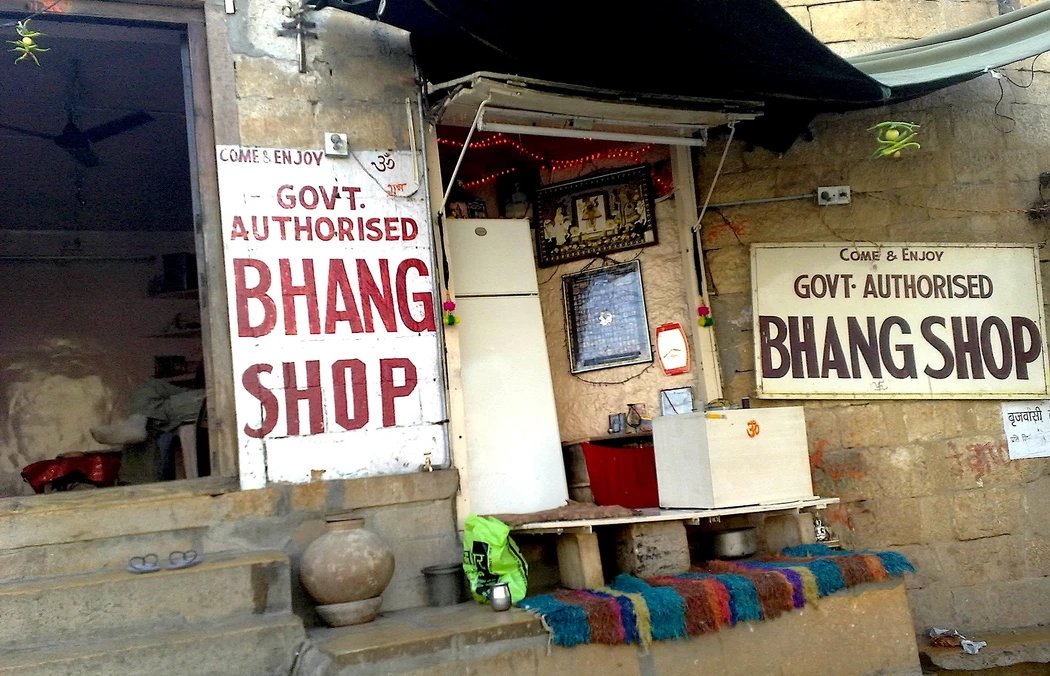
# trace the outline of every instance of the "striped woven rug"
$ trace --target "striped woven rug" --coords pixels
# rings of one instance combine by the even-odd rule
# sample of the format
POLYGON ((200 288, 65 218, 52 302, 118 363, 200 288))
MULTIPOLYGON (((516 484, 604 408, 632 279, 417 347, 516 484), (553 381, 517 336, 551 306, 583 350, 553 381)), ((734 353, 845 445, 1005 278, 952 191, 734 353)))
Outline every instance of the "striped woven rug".
POLYGON ((589 643, 614 644, 647 643, 719 630, 739 623, 771 619, 843 589, 867 582, 876 582, 915 571, 905 555, 891 551, 838 551, 823 545, 804 545, 786 549, 778 556, 740 561, 709 561, 679 575, 648 578, 620 574, 606 588, 583 590, 561 590, 551 593, 527 597, 517 604, 541 616, 556 645, 568 646, 589 643))

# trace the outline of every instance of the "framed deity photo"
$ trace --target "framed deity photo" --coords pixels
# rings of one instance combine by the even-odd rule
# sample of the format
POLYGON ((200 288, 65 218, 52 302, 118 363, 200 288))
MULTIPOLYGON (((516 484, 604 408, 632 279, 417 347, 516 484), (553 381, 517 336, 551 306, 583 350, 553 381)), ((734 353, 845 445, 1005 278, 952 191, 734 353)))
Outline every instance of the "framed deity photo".
POLYGON ((562 279, 571 372, 576 373, 642 363, 651 363, 653 359, 639 261, 627 262, 565 275, 562 279))
POLYGON ((545 267, 569 261, 600 256, 608 253, 658 244, 650 170, 647 164, 622 169, 589 175, 585 177, 543 187, 537 190, 535 216, 538 266, 545 267))

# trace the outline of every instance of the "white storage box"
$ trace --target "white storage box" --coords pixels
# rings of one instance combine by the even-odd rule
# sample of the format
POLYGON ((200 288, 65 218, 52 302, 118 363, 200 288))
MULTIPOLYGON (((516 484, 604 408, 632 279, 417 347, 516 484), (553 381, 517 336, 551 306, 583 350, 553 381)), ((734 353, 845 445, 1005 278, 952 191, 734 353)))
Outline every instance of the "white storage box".
POLYGON ((714 508, 779 503, 814 497, 808 455, 804 411, 802 407, 777 407, 757 409, 741 409, 662 416, 653 419, 654 450, 660 506, 666 508, 714 508))

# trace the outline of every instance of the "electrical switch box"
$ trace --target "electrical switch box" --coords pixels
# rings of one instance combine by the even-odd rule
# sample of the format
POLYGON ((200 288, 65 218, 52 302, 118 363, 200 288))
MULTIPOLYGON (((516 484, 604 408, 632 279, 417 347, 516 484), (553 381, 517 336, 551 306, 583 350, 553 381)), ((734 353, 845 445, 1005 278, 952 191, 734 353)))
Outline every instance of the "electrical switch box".
POLYGON ((837 205, 843 205, 851 203, 851 190, 849 185, 844 186, 821 186, 817 188, 817 203, 822 206, 837 205))

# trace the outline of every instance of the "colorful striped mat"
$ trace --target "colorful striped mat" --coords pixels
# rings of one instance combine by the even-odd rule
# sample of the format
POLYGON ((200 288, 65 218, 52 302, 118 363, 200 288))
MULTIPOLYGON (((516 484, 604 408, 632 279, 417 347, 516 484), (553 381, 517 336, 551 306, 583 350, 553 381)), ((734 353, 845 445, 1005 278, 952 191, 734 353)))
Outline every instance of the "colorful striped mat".
POLYGON ((641 644, 715 631, 743 622, 771 619, 847 587, 914 572, 914 567, 903 554, 890 551, 840 551, 818 544, 789 548, 774 557, 736 561, 711 561, 694 567, 685 574, 642 579, 624 574, 617 576, 608 587, 588 590, 561 590, 551 593, 527 597, 517 604, 541 616, 556 645, 569 646, 587 643, 618 644, 641 644))

